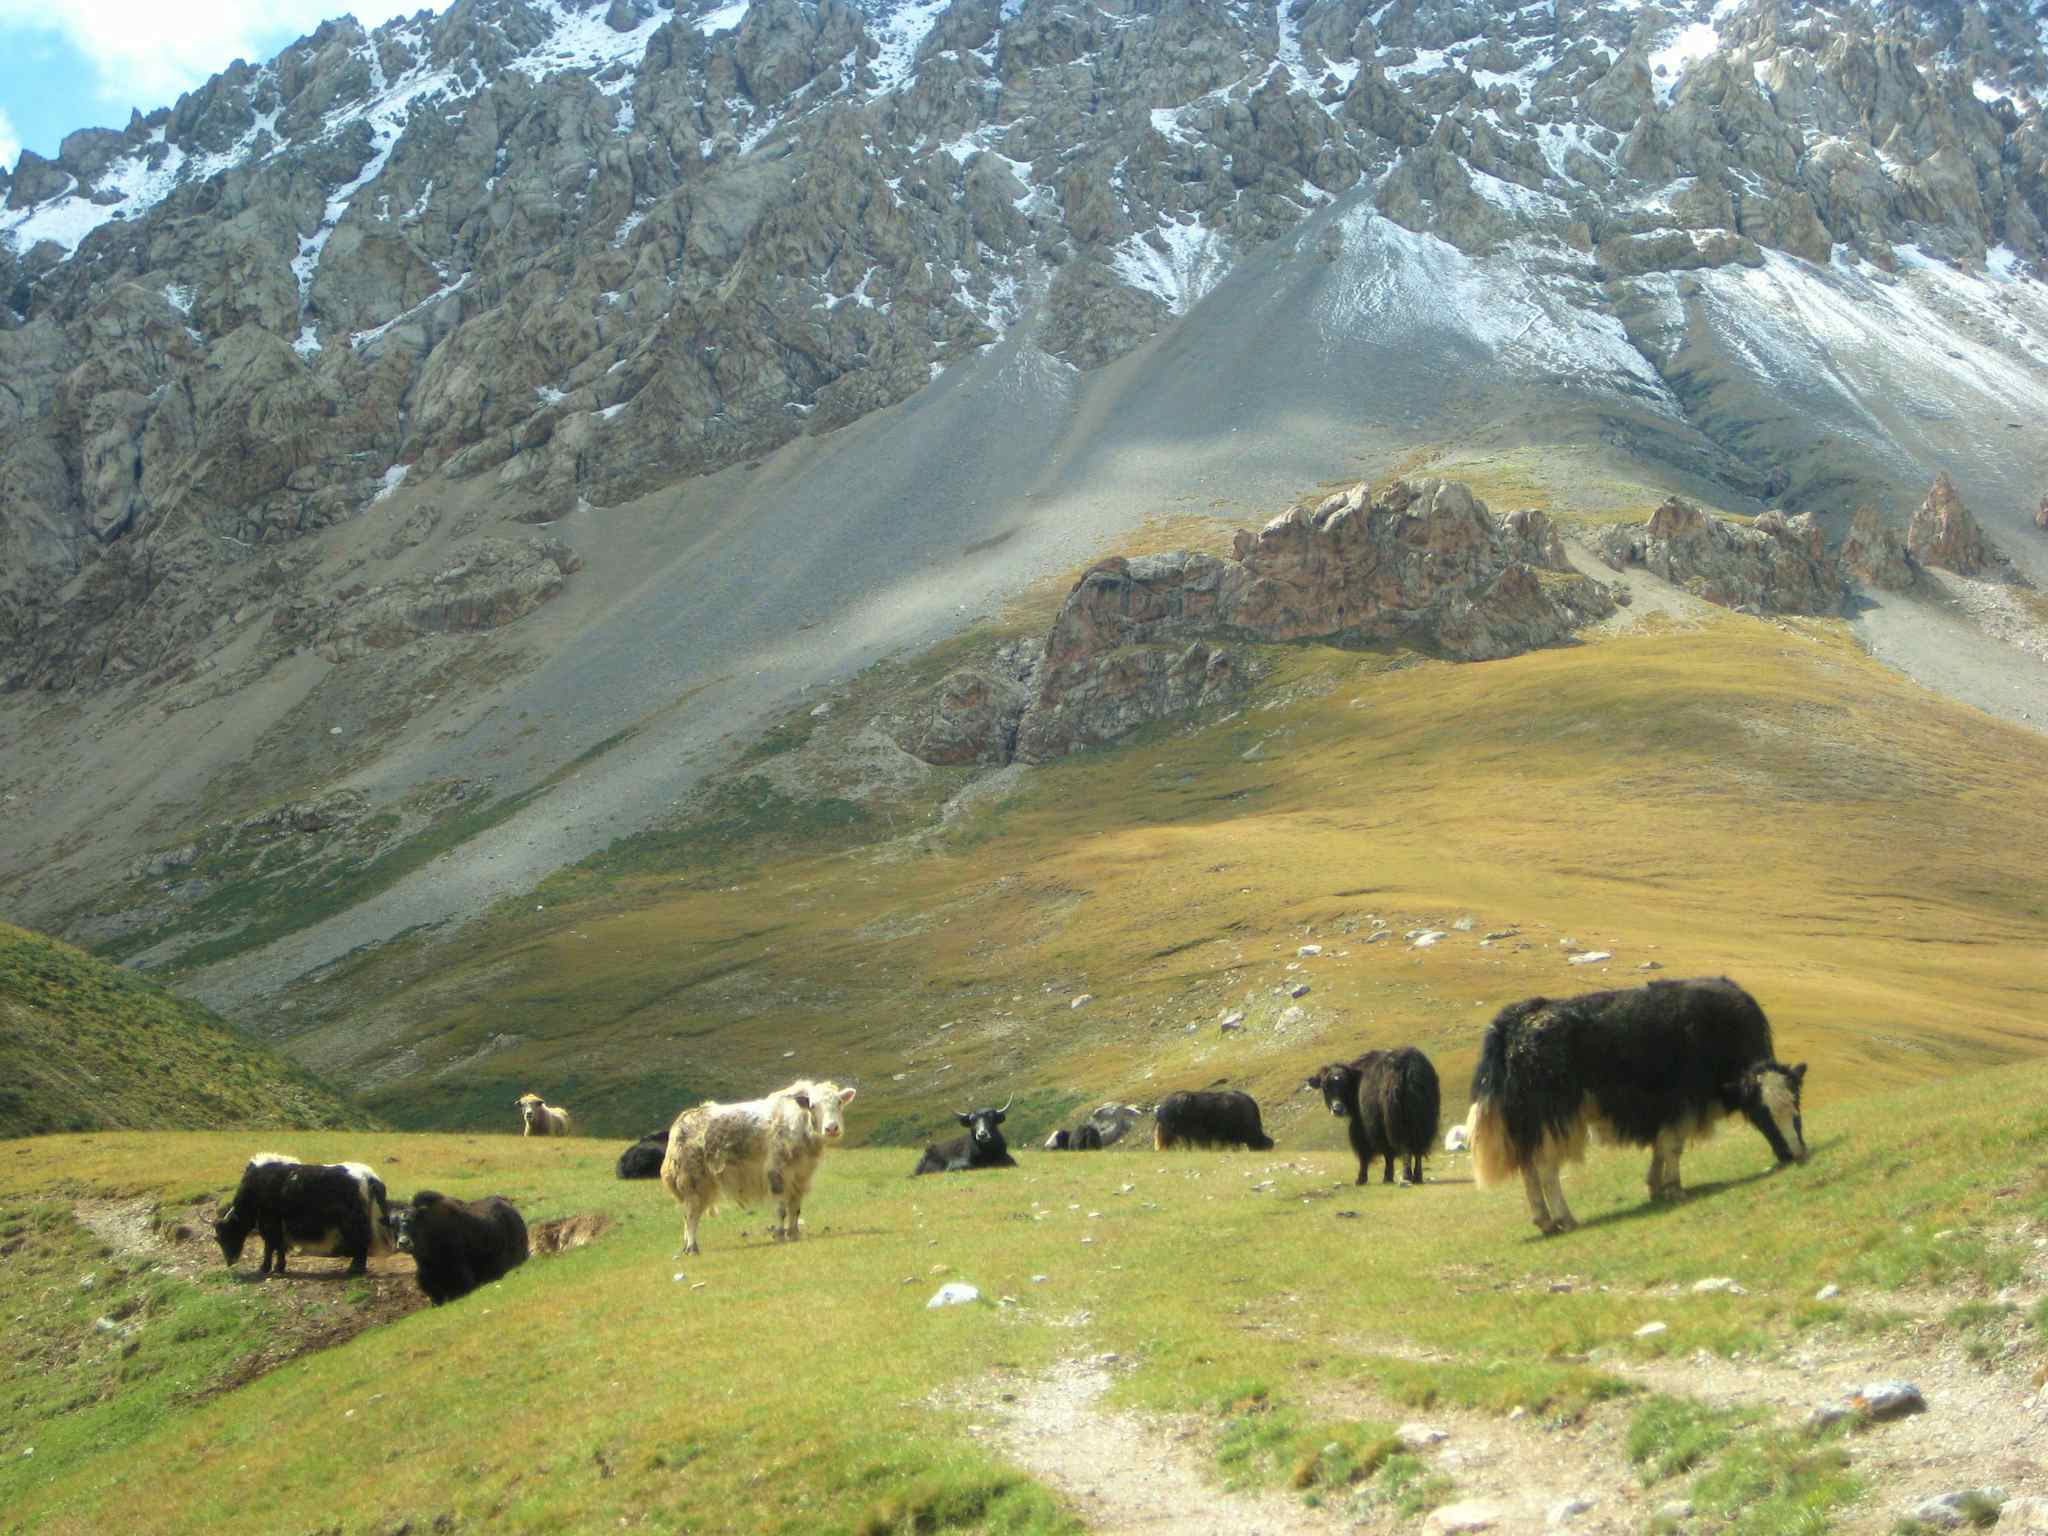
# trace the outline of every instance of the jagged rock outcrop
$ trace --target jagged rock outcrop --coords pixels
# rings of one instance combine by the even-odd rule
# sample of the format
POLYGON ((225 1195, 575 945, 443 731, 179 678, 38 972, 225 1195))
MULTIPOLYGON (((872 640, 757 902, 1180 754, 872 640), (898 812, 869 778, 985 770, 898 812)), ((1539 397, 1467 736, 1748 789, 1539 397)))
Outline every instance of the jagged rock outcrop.
POLYGON ((1047 636, 1035 695, 1016 729, 1015 756, 1037 763, 1112 740, 1151 720, 1236 700, 1250 684, 1237 644, 1318 638, 1344 642, 1400 640, 1464 660, 1491 659, 1562 640, 1580 626, 1615 611, 1605 588, 1572 572, 1555 528, 1540 510, 1496 517, 1459 482, 1397 481, 1374 496, 1364 485, 1278 516, 1256 535, 1240 533, 1228 558, 1188 551, 1101 561, 1078 581, 1047 636))
POLYGON ((1921 576, 1899 530, 1885 522, 1874 506, 1866 504, 1857 510, 1839 553, 1840 567, 1845 580, 1886 591, 1901 592, 1913 590, 1921 576))
POLYGON ((923 724, 914 737, 902 745, 915 756, 934 765, 976 764, 999 765, 1012 759, 1019 720, 1034 696, 1034 686, 1043 652, 1040 646, 1020 642, 1004 646, 987 665, 959 668, 944 677, 925 706, 923 724))
POLYGON ((1676 497, 1662 503, 1644 525, 1614 525, 1602 531, 1595 544, 1602 558, 1616 571, 1638 563, 1673 585, 1720 606, 1758 613, 1832 614, 1840 610, 1844 590, 1835 563, 1828 558, 1821 526, 1808 514, 1788 516, 1768 510, 1747 527, 1719 519, 1676 497))
POLYGON ((1906 538, 1907 548, 1922 565, 1938 567, 1965 576, 1984 575, 1998 560, 1976 519, 1968 512, 1947 473, 1942 471, 1910 521, 1906 538))

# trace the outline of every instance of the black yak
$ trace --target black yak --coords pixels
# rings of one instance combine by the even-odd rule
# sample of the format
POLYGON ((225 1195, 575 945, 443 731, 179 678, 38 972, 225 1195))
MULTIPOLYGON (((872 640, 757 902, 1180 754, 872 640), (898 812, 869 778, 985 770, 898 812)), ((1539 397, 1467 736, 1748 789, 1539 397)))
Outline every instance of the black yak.
POLYGON ((1347 1120, 1350 1143, 1359 1160, 1358 1184, 1368 1183, 1372 1162, 1384 1158, 1384 1182, 1393 1183, 1396 1157, 1403 1159, 1406 1183, 1422 1183, 1422 1160, 1434 1150, 1440 1114, 1440 1088, 1437 1073, 1424 1054, 1411 1046, 1393 1050, 1368 1052, 1350 1062, 1329 1064, 1308 1079, 1305 1087, 1320 1091, 1332 1114, 1347 1120))
POLYGON ((231 1202, 212 1226, 227 1265, 235 1265, 252 1230, 262 1236, 263 1252, 259 1273, 285 1275, 288 1249, 312 1255, 349 1257, 349 1274, 365 1274, 369 1257, 389 1254, 393 1247, 385 1186, 372 1169, 354 1162, 335 1165, 305 1164, 284 1155, 264 1153, 249 1159, 231 1202))
POLYGON ((415 1193, 409 1206, 401 1206, 393 1216, 399 1248, 414 1255, 419 1289, 437 1306, 465 1295, 484 1284, 498 1279, 529 1258, 528 1227, 512 1203, 498 1196, 467 1202, 429 1190, 415 1193))
POLYGON ((1652 1148, 1648 1185, 1653 1200, 1680 1196, 1679 1160, 1688 1141, 1706 1136, 1724 1116, 1741 1114, 1765 1137, 1781 1165, 1806 1158, 1800 1099, 1806 1064, 1787 1067, 1775 1059, 1770 1024, 1753 996, 1727 978, 1653 982, 1644 988, 1597 992, 1567 999, 1530 998, 1501 1009, 1486 1034, 1472 1082, 1472 1154, 1478 1183, 1491 1186, 1520 1173, 1535 1224, 1546 1235, 1576 1226, 1558 1180, 1561 1163, 1583 1159, 1588 1129, 1610 1142, 1652 1148))
POLYGON ((999 1127, 1005 1119, 1010 1100, 999 1109, 986 1108, 957 1114, 956 1119, 970 1134, 939 1144, 928 1145, 911 1176, 931 1173, 1017 1166, 999 1127))
POLYGON ((1164 1151, 1180 1145, 1215 1147, 1244 1146, 1252 1150, 1270 1150, 1275 1143, 1263 1133, 1257 1102, 1245 1091, 1177 1091, 1162 1099, 1155 1110, 1155 1148, 1164 1151))
POLYGON ((665 1126, 644 1136, 624 1150, 618 1158, 615 1171, 619 1179, 655 1178, 659 1176, 669 1137, 669 1127, 665 1126))

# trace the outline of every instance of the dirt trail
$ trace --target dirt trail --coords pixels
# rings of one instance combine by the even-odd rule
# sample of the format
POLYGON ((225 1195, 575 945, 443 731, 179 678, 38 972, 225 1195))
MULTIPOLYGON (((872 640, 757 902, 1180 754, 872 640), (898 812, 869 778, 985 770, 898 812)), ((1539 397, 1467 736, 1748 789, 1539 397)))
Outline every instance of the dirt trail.
POLYGON ((1109 1536, 1323 1536, 1345 1524, 1278 1494, 1248 1495, 1223 1492, 1210 1479, 1206 1440, 1201 1429, 1107 1409, 1099 1403, 1113 1381, 1107 1362, 1075 1359, 1021 1385, 1010 1401, 997 1403, 995 1425, 974 1427, 1063 1497, 1094 1532, 1109 1536))
MULTIPOLYGON (((1600 1366, 1645 1388, 1721 1406, 1761 1407, 1782 1427, 1797 1426, 1814 1407, 1840 1400, 1870 1382, 1903 1378, 1920 1387, 1928 1406, 1924 1414, 1860 1430, 1845 1445, 1865 1494, 1831 1522, 1840 1536, 1884 1536, 1921 1499, 1992 1484, 2028 1504, 2011 1506, 2011 1528, 2034 1530, 2048 1494, 2048 1392, 2034 1388, 2027 1364, 2016 1357, 1992 1366, 1972 1361, 1950 1339, 1916 1338, 1828 1342, 1765 1364, 1700 1355, 1688 1361, 1605 1362, 1600 1366)), ((1109 1364, 1086 1358, 1064 1362, 995 1405, 992 1424, 971 1427, 1066 1499, 1093 1532, 1204 1536, 1252 1532, 1289 1536, 1338 1531, 1436 1531, 1436 1525, 1377 1510, 1361 1522, 1337 1500, 1318 1510, 1283 1492, 1254 1496, 1221 1491, 1209 1453, 1214 1425, 1108 1410, 1100 1402, 1113 1381, 1109 1364)), ((1315 1411, 1333 1417, 1398 1421, 1411 1449, 1454 1486, 1450 1498, 1500 1536, 1631 1536, 1688 1493, 1688 1475, 1644 1487, 1625 1450, 1632 1403, 1600 1404, 1576 1424, 1444 1409, 1413 1413, 1355 1387, 1333 1387, 1317 1395, 1315 1411)))

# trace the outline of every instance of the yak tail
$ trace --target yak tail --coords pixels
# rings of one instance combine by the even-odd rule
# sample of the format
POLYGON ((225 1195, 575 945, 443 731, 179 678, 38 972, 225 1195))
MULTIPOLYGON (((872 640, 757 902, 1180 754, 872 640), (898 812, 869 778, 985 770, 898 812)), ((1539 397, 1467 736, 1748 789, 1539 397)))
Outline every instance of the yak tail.
POLYGON ((1469 1145, 1476 1182, 1482 1187, 1500 1184, 1520 1174, 1524 1160, 1514 1145, 1498 1100, 1489 1098, 1473 1103, 1466 1122, 1469 1145))

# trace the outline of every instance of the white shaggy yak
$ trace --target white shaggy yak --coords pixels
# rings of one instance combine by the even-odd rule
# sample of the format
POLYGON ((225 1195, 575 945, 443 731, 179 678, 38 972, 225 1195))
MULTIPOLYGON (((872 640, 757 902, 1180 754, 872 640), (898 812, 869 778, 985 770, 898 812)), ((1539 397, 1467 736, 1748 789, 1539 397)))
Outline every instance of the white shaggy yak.
POLYGON ((800 1235, 801 1206, 825 1148, 843 1135, 842 1111, 857 1092, 829 1081, 800 1080, 763 1099, 735 1104, 707 1103, 679 1114, 671 1128, 660 1177, 684 1211, 683 1254, 699 1253, 697 1233, 700 1218, 728 1199, 744 1207, 773 1198, 777 1208, 772 1233, 776 1241, 795 1241, 800 1235))

